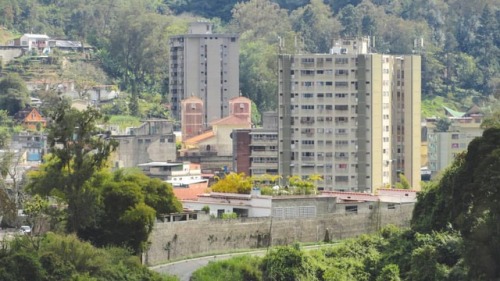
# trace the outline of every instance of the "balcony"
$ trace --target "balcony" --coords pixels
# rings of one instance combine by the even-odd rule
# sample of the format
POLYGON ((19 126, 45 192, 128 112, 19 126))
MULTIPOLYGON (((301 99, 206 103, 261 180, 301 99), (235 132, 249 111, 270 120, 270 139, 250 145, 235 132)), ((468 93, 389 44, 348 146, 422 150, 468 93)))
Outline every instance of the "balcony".
POLYGON ((278 151, 276 150, 252 150, 251 153, 251 157, 277 157, 278 155, 278 151))

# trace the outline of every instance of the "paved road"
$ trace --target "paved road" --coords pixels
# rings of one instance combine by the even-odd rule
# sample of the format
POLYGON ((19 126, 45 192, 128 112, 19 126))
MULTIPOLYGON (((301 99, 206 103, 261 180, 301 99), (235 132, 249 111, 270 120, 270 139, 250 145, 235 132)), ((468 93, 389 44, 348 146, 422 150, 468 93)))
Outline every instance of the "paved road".
POLYGON ((264 256, 267 250, 260 250, 258 251, 247 252, 241 253, 237 253, 217 255, 203 257, 185 260, 162 265, 155 266, 149 268, 155 271, 161 273, 169 273, 167 274, 178 276, 180 281, 189 281, 190 278, 193 272, 202 267, 206 266, 209 262, 214 261, 218 261, 228 259, 234 257, 243 255, 264 256))
MULTIPOLYGON (((263 249, 264 250, 251 251, 247 252, 226 254, 210 256, 203 257, 185 260, 151 267, 149 268, 155 271, 161 273, 167 273, 179 277, 179 281, 189 281, 190 278, 193 272, 200 268, 205 266, 211 261, 218 261, 223 260, 242 255, 263 256, 265 255, 267 250, 263 249)), ((300 248, 306 250, 317 249, 326 246, 330 246, 333 244, 321 244, 323 245, 304 246, 300 248)))

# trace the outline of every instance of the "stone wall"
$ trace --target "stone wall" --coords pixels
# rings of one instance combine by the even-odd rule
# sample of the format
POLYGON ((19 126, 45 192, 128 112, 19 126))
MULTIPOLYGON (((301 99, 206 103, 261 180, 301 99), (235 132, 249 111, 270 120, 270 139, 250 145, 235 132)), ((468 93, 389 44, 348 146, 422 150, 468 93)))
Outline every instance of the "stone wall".
POLYGON ((23 52, 22 48, 13 47, 9 46, 0 46, 0 57, 2 64, 6 64, 15 58, 20 57, 23 53, 23 52))
POLYGON ((414 203, 393 205, 377 204, 368 212, 353 214, 331 214, 310 218, 291 219, 251 218, 232 220, 222 220, 216 219, 208 220, 201 218, 195 221, 184 221, 157 223, 151 236, 151 248, 145 255, 145 262, 149 265, 159 264, 172 259, 179 259, 200 254, 222 252, 237 249, 261 248, 270 245, 284 245, 296 242, 318 242, 328 240, 330 241, 352 237, 363 234, 375 232, 383 226, 390 224, 405 227, 409 226, 414 203))

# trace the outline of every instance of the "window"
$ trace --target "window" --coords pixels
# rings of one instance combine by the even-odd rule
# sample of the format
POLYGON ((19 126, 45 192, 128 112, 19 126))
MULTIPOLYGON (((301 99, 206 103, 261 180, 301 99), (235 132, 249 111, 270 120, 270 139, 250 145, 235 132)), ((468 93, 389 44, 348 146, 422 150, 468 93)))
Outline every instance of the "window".
POLYGON ((335 176, 335 182, 348 182, 348 176, 335 176))
POLYGON ((335 64, 348 64, 348 58, 335 58, 335 64))
POLYGON ((452 134, 452 139, 459 139, 459 134, 452 134))
POLYGON ((349 214, 357 214, 358 212, 358 206, 356 205, 347 205, 349 206, 345 206, 345 212, 349 214))

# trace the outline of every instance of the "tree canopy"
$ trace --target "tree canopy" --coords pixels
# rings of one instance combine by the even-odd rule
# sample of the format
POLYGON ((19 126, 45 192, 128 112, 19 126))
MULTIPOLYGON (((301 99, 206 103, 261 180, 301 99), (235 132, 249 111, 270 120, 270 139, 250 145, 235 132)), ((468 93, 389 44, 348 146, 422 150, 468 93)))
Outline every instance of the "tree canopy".
POLYGON ((53 122, 49 127, 48 139, 51 152, 39 170, 31 173, 28 188, 31 193, 40 195, 44 198, 50 196, 62 201, 66 204, 66 216, 63 220, 66 225, 66 231, 100 246, 114 245, 129 248, 136 254, 140 254, 147 246, 147 240, 157 217, 167 213, 180 211, 182 207, 176 198, 170 185, 157 179, 151 179, 143 174, 118 170, 112 174, 106 167, 109 154, 116 148, 117 143, 97 127, 97 121, 103 119, 99 112, 91 108, 81 112, 70 108, 67 104, 61 102, 53 117, 53 122))
MULTIPOLYGON (((187 23, 201 18, 214 22, 216 32, 234 33, 240 35, 241 63, 240 79, 242 93, 255 101, 260 112, 276 109, 277 77, 276 60, 280 42, 282 53, 328 52, 332 38, 344 36, 371 36, 375 52, 393 54, 422 54, 423 79, 422 84, 423 99, 429 101, 440 101, 443 97, 450 107, 460 107, 485 104, 491 96, 500 97, 500 37, 497 32, 500 28, 498 0, 411 1, 361 0, 312 1, 296 0, 203 1, 191 0, 145 0, 139 1, 121 0, 87 1, 67 0, 57 1, 35 0, 14 1, 10 0, 0 0, 0 24, 15 32, 46 33, 54 37, 66 37, 76 40, 86 41, 96 47, 95 57, 107 73, 122 89, 131 93, 128 105, 132 113, 138 116, 148 116, 140 108, 140 102, 149 96, 160 94, 163 102, 168 100, 169 35, 187 33, 187 23)), ((435 115, 437 111, 426 108, 423 113, 435 115)))
POLYGON ((0 110, 6 110, 8 114, 12 116, 22 109, 24 109, 27 104, 29 104, 29 99, 28 90, 24 81, 19 75, 15 74, 10 74, 0 79, 0 110))
POLYGON ((498 172, 500 168, 500 128, 491 128, 484 131, 483 136, 472 141, 469 145, 467 152, 457 157, 454 163, 444 174, 440 181, 419 196, 419 201, 415 208, 412 224, 414 229, 425 232, 442 230, 452 227, 460 232, 464 240, 464 258, 467 265, 470 269, 469 274, 471 280, 492 280, 500 278, 500 271, 496 263, 500 258, 500 242, 499 238, 500 220, 500 209, 497 203, 500 197, 500 188, 498 178, 498 172))

